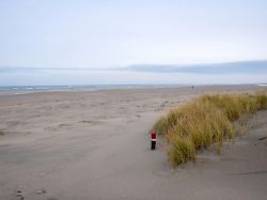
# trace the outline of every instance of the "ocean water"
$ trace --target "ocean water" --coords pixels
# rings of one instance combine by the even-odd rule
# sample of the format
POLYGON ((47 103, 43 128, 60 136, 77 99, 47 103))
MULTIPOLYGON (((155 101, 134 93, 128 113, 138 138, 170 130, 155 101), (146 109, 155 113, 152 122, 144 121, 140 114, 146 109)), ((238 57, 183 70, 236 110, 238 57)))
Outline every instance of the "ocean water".
POLYGON ((216 74, 200 73, 184 73, 168 72, 162 73, 154 72, 132 71, 123 70, 125 71, 103 70, 101 71, 93 70, 27 70, 18 69, 18 70, 0 71, 0 93, 13 93, 17 94, 35 92, 58 91, 88 91, 103 90, 118 89, 141 88, 154 88, 179 87, 197 85, 214 85, 221 84, 219 85, 244 84, 257 84, 261 83, 264 84, 267 82, 266 73, 258 73, 254 74, 242 73, 236 73, 228 74, 220 73, 216 74))
POLYGON ((168 84, 155 85, 145 84, 123 84, 121 85, 117 84, 111 85, 113 84, 109 85, 51 85, 47 86, 43 85, 27 86, 0 86, 0 93, 5 93, 20 94, 37 92, 41 92, 62 91, 94 91, 103 90, 122 89, 135 89, 156 88, 177 88, 186 87, 186 85, 168 84))

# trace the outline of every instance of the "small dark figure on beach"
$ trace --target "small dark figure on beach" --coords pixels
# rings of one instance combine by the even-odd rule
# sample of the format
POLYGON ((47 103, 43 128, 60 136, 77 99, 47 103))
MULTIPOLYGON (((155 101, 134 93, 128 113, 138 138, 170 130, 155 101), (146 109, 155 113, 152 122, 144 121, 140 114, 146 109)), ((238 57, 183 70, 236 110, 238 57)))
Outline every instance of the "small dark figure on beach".
POLYGON ((151 144, 151 150, 155 150, 156 148, 157 135, 155 130, 152 130, 150 134, 151 144))

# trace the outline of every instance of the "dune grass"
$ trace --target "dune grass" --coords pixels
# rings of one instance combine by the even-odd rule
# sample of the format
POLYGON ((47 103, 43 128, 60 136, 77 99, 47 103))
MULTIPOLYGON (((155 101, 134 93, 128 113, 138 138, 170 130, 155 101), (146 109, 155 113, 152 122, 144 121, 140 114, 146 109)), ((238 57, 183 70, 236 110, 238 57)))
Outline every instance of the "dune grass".
POLYGON ((259 110, 266 109, 267 107, 267 95, 264 93, 256 93, 254 94, 232 94, 204 95, 182 106, 172 110, 165 116, 159 119, 155 124, 153 128, 161 135, 164 135, 169 145, 168 154, 169 160, 174 167, 190 160, 195 160, 197 151, 208 148, 210 145, 215 144, 219 153, 224 140, 232 139, 235 136, 236 132, 233 122, 237 120, 243 115, 252 114, 259 110))

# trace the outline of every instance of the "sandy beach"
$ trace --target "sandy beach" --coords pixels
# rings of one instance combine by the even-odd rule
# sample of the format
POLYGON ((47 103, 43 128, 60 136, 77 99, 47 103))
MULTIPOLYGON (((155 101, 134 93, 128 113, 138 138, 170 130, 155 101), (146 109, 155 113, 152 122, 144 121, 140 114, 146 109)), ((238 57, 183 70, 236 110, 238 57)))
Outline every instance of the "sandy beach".
POLYGON ((170 167, 167 160, 165 144, 160 141, 156 151, 150 151, 149 144, 148 132, 158 118, 172 108, 202 94, 218 92, 249 92, 261 88, 253 85, 237 85, 235 86, 209 86, 160 89, 145 89, 113 90, 86 92, 47 92, 23 94, 0 94, 0 200, 7 200, 96 200, 164 200, 217 199, 238 200, 265 199, 267 195, 267 138, 267 111, 261 111, 249 121, 244 135, 224 145, 221 155, 217 155, 213 151, 200 153, 195 163, 189 163, 174 169, 170 167))

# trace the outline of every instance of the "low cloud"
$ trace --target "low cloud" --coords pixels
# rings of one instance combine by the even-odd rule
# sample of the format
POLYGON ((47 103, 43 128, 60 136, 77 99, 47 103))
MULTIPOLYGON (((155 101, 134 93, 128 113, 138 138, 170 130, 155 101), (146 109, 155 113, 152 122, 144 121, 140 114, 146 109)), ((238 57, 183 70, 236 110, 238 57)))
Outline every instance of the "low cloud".
POLYGON ((267 73, 267 61, 244 61, 242 62, 223 63, 211 64, 206 64, 184 65, 152 65, 154 64, 148 65, 133 65, 128 67, 127 70, 134 71, 146 72, 161 73, 183 73, 204 74, 252 74, 267 73))

